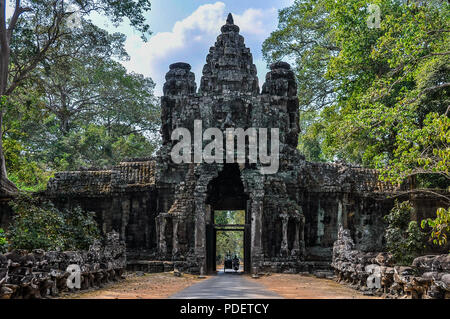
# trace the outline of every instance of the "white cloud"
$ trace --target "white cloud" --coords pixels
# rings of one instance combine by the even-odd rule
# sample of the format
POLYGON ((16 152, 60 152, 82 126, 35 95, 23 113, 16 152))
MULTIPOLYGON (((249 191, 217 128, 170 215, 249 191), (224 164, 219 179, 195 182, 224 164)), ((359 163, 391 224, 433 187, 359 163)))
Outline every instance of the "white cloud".
POLYGON ((266 37, 270 33, 273 28, 272 27, 273 21, 277 21, 277 11, 275 8, 264 10, 260 9, 256 9, 250 8, 245 11, 242 15, 236 15, 234 18, 236 26, 237 24, 240 28, 242 33, 249 34, 257 35, 266 37), (271 21, 269 24, 268 21, 271 21))
POLYGON ((222 2, 217 2, 214 4, 206 4, 201 6, 188 17, 181 21, 176 22, 172 32, 179 34, 186 34, 187 31, 196 30, 200 30, 205 32, 211 34, 217 33, 217 29, 223 22, 223 17, 225 8, 225 4, 222 2))
MULTIPOLYGON (((168 71, 169 64, 180 61, 190 63, 196 73, 196 78, 198 83, 200 75, 198 71, 202 69, 209 47, 214 44, 216 37, 220 32, 220 28, 225 22, 227 13, 226 6, 223 1, 199 6, 191 15, 182 20, 175 23, 171 31, 157 33, 149 39, 147 43, 142 42, 138 35, 128 37, 126 44, 126 49, 132 59, 123 63, 128 70, 137 72, 151 77, 157 83, 156 94, 161 96, 165 73, 168 71)), ((248 39, 256 41, 260 44, 269 34, 277 20, 277 13, 275 9, 255 9, 251 8, 246 10, 241 14, 233 14, 236 24, 240 26, 242 34, 248 39)))

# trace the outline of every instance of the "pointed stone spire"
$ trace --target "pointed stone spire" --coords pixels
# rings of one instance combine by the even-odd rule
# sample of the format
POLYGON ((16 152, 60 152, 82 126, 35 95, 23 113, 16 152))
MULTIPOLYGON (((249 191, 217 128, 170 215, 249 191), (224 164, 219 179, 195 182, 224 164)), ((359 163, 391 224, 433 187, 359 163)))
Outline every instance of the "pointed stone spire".
POLYGON ((221 32, 223 33, 234 32, 239 33, 240 29, 237 25, 234 24, 234 20, 232 15, 233 14, 229 13, 227 18, 226 23, 223 27, 222 25, 221 32))
POLYGON ((203 94, 212 94, 216 95, 225 92, 236 92, 256 95, 259 94, 259 84, 256 67, 253 62, 253 58, 249 48, 246 47, 243 36, 239 34, 239 27, 234 24, 233 14, 229 13, 225 25, 222 26, 222 34, 219 35, 214 46, 210 48, 206 63, 203 69, 200 92, 203 94))
POLYGON ((234 25, 234 20, 232 14, 233 13, 229 13, 227 18, 226 23, 230 25, 234 25))

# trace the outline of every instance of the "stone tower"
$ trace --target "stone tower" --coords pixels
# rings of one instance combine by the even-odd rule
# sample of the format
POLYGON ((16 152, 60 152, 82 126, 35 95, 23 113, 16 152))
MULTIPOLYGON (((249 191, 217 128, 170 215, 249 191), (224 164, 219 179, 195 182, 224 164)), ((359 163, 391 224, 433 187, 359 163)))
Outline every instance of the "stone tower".
POLYGON ((246 210, 245 238, 247 270, 260 268, 264 260, 263 221, 271 223, 276 219, 280 226, 277 256, 295 262, 301 261, 304 254, 304 242, 303 235, 304 219, 301 206, 297 204, 296 198, 290 198, 285 181, 296 176, 295 172, 288 172, 293 163, 300 163, 303 159, 296 151, 299 129, 297 88, 294 76, 289 64, 280 62, 272 65, 261 92, 253 59, 250 49, 246 47, 243 36, 239 34, 240 29, 235 24, 230 13, 214 46, 210 48, 203 71, 200 88, 196 93, 195 77, 187 63, 173 63, 166 77, 162 102, 162 127, 163 145, 157 167, 157 188, 168 190, 173 196, 159 199, 159 251, 168 258, 188 259, 206 271, 215 268, 212 255, 215 230, 213 220, 215 210, 246 210), (204 163, 175 165, 170 158, 170 151, 176 142, 171 140, 172 131, 181 127, 189 129, 195 135, 193 124, 195 120, 202 120, 204 130, 208 128, 218 128, 222 130, 229 128, 275 128, 279 129, 281 167, 278 173, 270 176, 263 176, 258 169, 260 164, 253 165, 247 160, 245 165, 218 163, 204 163), (196 230, 187 234, 184 229, 196 230), (229 185, 226 190, 221 185, 229 185), (293 234, 288 234, 289 226, 293 234))

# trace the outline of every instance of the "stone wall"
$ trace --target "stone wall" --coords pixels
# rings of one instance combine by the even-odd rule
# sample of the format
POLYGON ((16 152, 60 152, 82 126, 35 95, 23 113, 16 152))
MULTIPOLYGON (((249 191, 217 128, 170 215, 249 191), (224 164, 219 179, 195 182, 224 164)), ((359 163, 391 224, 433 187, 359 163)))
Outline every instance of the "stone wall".
POLYGON ((155 187, 155 161, 151 159, 140 159, 122 163, 108 170, 91 170, 72 172, 63 172, 55 174, 54 178, 49 181, 46 192, 41 195, 51 200, 60 208, 78 206, 87 211, 92 211, 96 213, 96 220, 103 234, 113 231, 118 232, 121 240, 126 242, 128 252, 130 256, 140 255, 144 258, 152 258, 155 254, 156 248, 156 230, 155 219, 157 215, 157 200, 158 192, 155 187))
POLYGON ((130 192, 119 194, 109 194, 102 196, 95 197, 91 196, 88 197, 76 196, 69 197, 65 196, 50 198, 59 208, 79 206, 84 210, 97 213, 95 219, 103 235, 113 230, 118 232, 121 240, 125 241, 130 255, 138 251, 142 254, 150 255, 153 254, 156 248, 156 227, 155 223, 156 213, 156 191, 151 189, 140 192, 130 192))
POLYGON ((421 256, 415 259, 411 266, 394 266, 392 257, 389 253, 369 252, 363 252, 355 249, 355 245, 350 235, 350 231, 341 228, 338 235, 338 239, 333 246, 333 259, 332 266, 336 273, 338 282, 348 285, 363 292, 367 295, 374 295, 386 298, 438 299, 450 299, 450 254, 421 256))
POLYGON ((108 170, 100 170, 94 169, 79 171, 62 172, 56 173, 54 177, 49 181, 46 192, 50 195, 65 196, 81 196, 85 197, 96 196, 103 194, 115 194, 129 192, 137 188, 141 191, 146 188, 152 188, 155 183, 155 161, 151 159, 140 159, 138 160, 132 160, 128 162, 123 162, 116 166, 108 170))
POLYGON ((15 250, 0 256, 0 299, 28 299, 52 297, 56 297, 62 292, 68 292, 67 281, 70 273, 66 271, 69 265, 78 265, 81 269, 81 289, 96 288, 102 287, 106 283, 120 280, 126 268, 126 251, 124 243, 120 241, 117 233, 108 233, 103 246, 100 242, 93 244, 88 251, 78 251, 62 252, 52 251, 46 252, 38 249, 31 252, 15 250))

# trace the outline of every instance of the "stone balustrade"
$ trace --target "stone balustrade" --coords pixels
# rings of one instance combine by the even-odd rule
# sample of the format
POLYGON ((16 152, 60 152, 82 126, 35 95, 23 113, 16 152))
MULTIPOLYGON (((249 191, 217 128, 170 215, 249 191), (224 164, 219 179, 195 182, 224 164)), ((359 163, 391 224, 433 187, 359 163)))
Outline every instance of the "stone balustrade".
POLYGON ((113 232, 107 234, 104 246, 99 242, 94 243, 88 251, 68 251, 64 252, 54 251, 47 252, 37 249, 30 252, 22 250, 15 250, 0 256, 0 299, 32 299, 56 297, 62 292, 75 291, 67 286, 67 281, 71 273, 66 270, 71 265, 77 265, 80 269, 80 289, 98 288, 109 282, 120 280, 126 268, 126 253, 125 244, 120 241, 117 233, 113 232))
POLYGON ((354 249, 354 243, 350 236, 350 232, 341 228, 338 235, 338 239, 335 243, 333 249, 333 259, 332 266, 336 273, 338 282, 348 285, 353 288, 361 291, 365 294, 379 296, 386 298, 438 299, 450 299, 450 254, 421 256, 415 259, 411 266, 394 266, 391 253, 363 252, 354 249))

